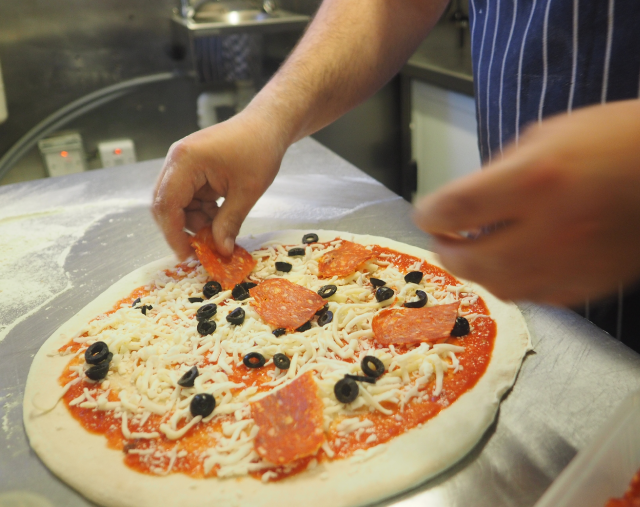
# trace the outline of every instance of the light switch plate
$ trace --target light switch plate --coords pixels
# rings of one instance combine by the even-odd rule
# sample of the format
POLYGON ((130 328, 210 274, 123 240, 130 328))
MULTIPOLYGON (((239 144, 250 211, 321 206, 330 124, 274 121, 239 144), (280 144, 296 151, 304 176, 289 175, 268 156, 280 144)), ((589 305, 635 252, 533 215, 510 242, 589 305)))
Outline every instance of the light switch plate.
POLYGON ((86 170, 86 157, 82 142, 82 138, 80 134, 75 132, 67 132, 58 134, 48 138, 43 139, 38 142, 38 146, 46 167, 48 174, 52 177, 82 172, 86 170))
POLYGON ((110 167, 136 163, 135 145, 131 139, 118 139, 116 140, 106 141, 98 144, 98 149, 100 156, 102 167, 110 167))

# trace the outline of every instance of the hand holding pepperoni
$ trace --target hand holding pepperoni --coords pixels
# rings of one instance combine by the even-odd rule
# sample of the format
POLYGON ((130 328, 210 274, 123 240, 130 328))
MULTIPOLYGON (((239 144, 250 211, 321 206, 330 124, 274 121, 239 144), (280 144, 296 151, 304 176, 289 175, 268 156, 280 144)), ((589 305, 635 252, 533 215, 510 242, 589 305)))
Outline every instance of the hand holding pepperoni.
POLYGON ((244 220, 253 206, 270 185, 277 174, 286 147, 274 132, 274 128, 255 114, 249 114, 246 110, 227 121, 196 132, 173 144, 168 153, 154 192, 153 213, 169 244, 179 258, 184 259, 193 253, 188 236, 182 228, 198 231, 207 224, 212 224, 213 236, 217 250, 225 257, 232 254, 236 237, 244 220), (226 198, 220 207, 215 202, 221 197, 226 198))
POLYGON ((415 220, 422 229, 436 236, 438 252, 445 267, 457 275, 477 281, 503 299, 522 299, 559 304, 581 303, 585 297, 597 297, 615 291, 620 283, 631 283, 640 277, 640 106, 638 99, 587 108, 547 120, 529 130, 521 139, 517 149, 513 146, 485 170, 450 184, 418 203, 415 220), (462 236, 461 231, 475 232, 497 224, 493 231, 471 240, 462 236))

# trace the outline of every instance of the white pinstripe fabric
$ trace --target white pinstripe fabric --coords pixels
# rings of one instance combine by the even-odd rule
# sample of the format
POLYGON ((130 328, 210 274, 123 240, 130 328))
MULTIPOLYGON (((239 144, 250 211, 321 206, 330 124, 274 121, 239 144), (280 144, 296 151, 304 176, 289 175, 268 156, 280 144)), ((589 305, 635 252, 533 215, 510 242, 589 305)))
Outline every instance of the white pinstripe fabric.
POLYGON ((472 11, 472 16, 473 22, 471 28, 471 41, 475 41, 475 31, 477 24, 477 18, 476 13, 475 2, 474 0, 470 0, 470 4, 472 11))
POLYGON ((502 110, 503 100, 504 78, 505 67, 508 53, 512 39, 516 21, 518 5, 517 0, 513 0, 513 14, 511 27, 506 47, 504 53, 501 71, 501 79, 499 97, 499 131, 500 153, 503 154, 503 117, 502 110))
POLYGON ((640 96, 640 72, 636 73, 637 60, 640 54, 633 45, 627 46, 631 52, 625 57, 623 44, 635 44, 634 37, 629 31, 635 19, 640 22, 640 0, 513 0, 510 6, 506 0, 472 0, 470 10, 473 14, 472 33, 479 140, 482 160, 489 163, 498 151, 502 154, 507 143, 514 141, 517 146, 523 127, 533 121, 542 121, 547 115, 570 111, 589 104, 640 96), (630 17, 619 27, 621 21, 617 18, 628 11, 630 17), (629 91, 629 75, 624 73, 625 67, 632 70, 631 87, 629 91), (615 73, 626 79, 626 83, 610 78, 615 73), (511 5, 513 9, 511 23, 508 18, 511 5), (494 70, 494 64, 500 67, 494 70))
POLYGON ((487 116, 486 120, 487 126, 487 144, 489 152, 489 161, 492 161, 491 137, 491 133, 489 121, 490 119, 490 99, 491 77, 491 73, 495 52, 495 48, 500 18, 500 6, 502 2, 498 1, 497 4, 496 19, 495 23, 494 34, 491 52, 491 55, 487 72, 487 93, 486 91, 487 116))
POLYGON ((547 0, 547 5, 545 11, 543 30, 543 82, 538 112, 538 121, 541 122, 543 118, 544 102, 546 94, 548 75, 548 22, 551 0, 547 0))
POLYGON ((603 71, 603 79, 601 99, 601 103, 605 103, 607 99, 608 84, 610 63, 614 24, 614 12, 615 0, 609 0, 608 8, 607 29, 607 37, 604 66, 603 71))
POLYGON ((568 113, 571 113, 573 107, 573 103, 575 91, 577 71, 578 51, 578 31, 579 9, 579 0, 573 0, 573 19, 572 42, 572 70, 569 97, 567 107, 568 113))
MULTIPOLYGON (((485 38, 486 36, 487 22, 490 12, 489 6, 491 2, 487 1, 487 5, 484 25, 483 30, 482 40, 478 60, 478 75, 481 75, 482 63, 482 58, 484 50, 485 38)), ((479 130, 479 142, 481 154, 481 158, 484 159, 483 147, 484 145, 482 131, 482 127, 479 130)), ((482 101, 481 100, 481 84, 479 81, 476 88, 476 92, 478 96, 478 102, 482 101)), ((478 106, 478 124, 481 125, 482 123, 482 108, 478 106)))
POLYGON ((521 47, 518 66, 517 81, 516 113, 515 128, 515 142, 517 146, 519 141, 520 119, 521 91, 522 69, 525 45, 537 3, 537 0, 533 0, 533 3, 531 7, 531 11, 523 37, 521 47))

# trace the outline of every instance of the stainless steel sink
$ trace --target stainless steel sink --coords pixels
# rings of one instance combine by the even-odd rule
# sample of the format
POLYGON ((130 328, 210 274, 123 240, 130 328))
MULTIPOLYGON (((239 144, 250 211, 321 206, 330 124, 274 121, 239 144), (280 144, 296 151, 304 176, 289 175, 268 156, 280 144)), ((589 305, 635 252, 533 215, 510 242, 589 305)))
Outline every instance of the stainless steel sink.
POLYGON ((258 10, 247 10, 243 11, 219 12, 212 12, 208 11, 200 12, 195 15, 194 20, 199 23, 226 23, 236 25, 246 22, 257 21, 263 21, 273 16, 274 15, 258 10))
POLYGON ((189 12, 175 10, 172 19, 175 24, 187 29, 191 37, 203 37, 236 33, 244 33, 248 32, 261 33, 303 29, 310 20, 309 16, 294 13, 280 9, 275 9, 268 12, 260 4, 247 0, 229 0, 225 1, 218 1, 198 2, 195 7, 189 12))

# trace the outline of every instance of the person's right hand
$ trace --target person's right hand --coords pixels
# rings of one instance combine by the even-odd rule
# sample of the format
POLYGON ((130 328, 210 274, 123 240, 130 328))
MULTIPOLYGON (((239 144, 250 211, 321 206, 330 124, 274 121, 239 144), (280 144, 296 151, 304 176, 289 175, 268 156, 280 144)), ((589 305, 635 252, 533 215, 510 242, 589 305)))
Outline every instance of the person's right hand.
POLYGON ((271 126, 256 116, 245 111, 224 122, 196 132, 178 141, 171 146, 155 188, 152 212, 168 243, 180 259, 185 259, 193 253, 185 227, 195 232, 211 222, 214 241, 219 252, 226 256, 232 254, 236 237, 244 220, 253 206, 274 180, 287 147, 271 126), (215 202, 221 197, 226 198, 220 207, 215 202))
POLYGON ((456 275, 480 283, 501 299, 525 300, 562 305, 579 305, 587 298, 594 300, 617 292, 620 286, 633 286, 640 278, 640 237, 637 233, 640 215, 640 100, 632 99, 587 107, 547 119, 530 127, 522 137, 484 170, 452 182, 420 202, 415 217, 419 227, 436 237, 435 251, 439 253, 444 267, 456 275), (488 233, 473 236, 461 235, 459 231, 476 232, 484 230, 488 233))

